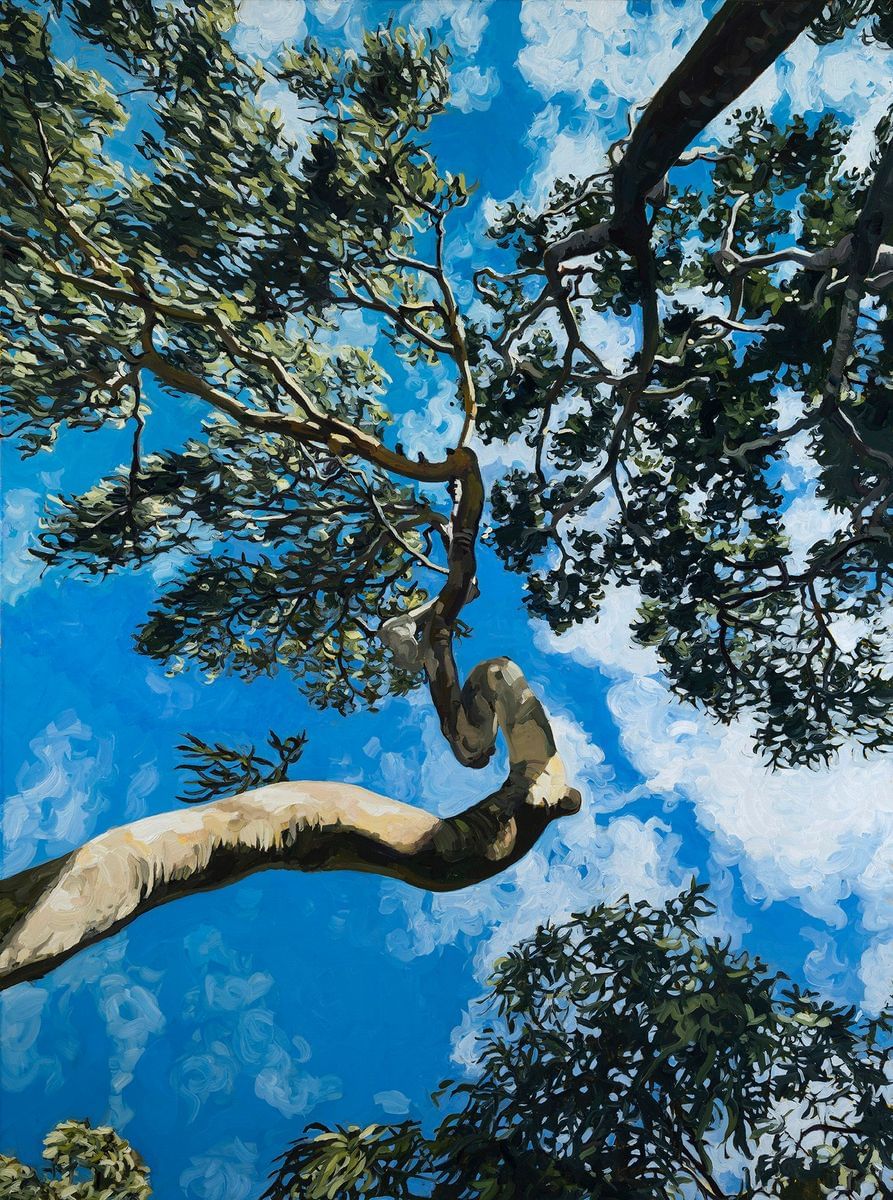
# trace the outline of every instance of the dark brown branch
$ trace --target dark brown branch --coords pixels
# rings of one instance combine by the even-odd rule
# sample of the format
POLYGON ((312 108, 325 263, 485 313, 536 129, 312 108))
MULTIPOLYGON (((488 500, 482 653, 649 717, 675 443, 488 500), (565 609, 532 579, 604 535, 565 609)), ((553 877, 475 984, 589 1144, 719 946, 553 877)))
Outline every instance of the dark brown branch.
POLYGON ((791 44, 820 13, 826 0, 727 0, 651 100, 631 136, 614 174, 614 209, 611 235, 620 246, 647 197, 660 183, 685 150, 715 117, 735 101, 791 44))

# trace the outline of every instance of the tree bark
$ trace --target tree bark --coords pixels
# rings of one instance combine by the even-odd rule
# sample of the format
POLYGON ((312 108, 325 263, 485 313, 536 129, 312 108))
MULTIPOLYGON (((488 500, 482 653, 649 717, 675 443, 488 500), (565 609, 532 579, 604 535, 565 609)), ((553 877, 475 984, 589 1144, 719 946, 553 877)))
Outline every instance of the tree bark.
POLYGON ((727 0, 652 99, 633 132, 614 174, 614 209, 611 226, 613 240, 623 248, 628 227, 633 227, 649 193, 655 189, 686 148, 714 118, 735 101, 789 46, 820 14, 826 0, 727 0))
POLYGON ((274 868, 308 871, 357 870, 394 878, 435 892, 461 889, 500 873, 527 853, 553 819, 579 810, 581 794, 568 784, 545 711, 517 667, 505 658, 480 663, 471 673, 463 693, 473 700, 478 736, 494 741, 501 728, 509 750, 510 771, 501 788, 457 815, 445 819, 354 785, 317 781, 281 783, 196 807, 150 817, 110 830, 64 856, 22 872, 0 883, 0 989, 40 977, 84 948, 119 931, 143 913, 180 897, 225 886, 258 871, 274 868))
POLYGON ((597 252, 609 240, 639 260, 648 241, 645 214, 646 201, 660 190, 663 180, 687 148, 720 113, 735 101, 792 43, 821 13, 826 0, 727 0, 648 104, 613 170, 613 210, 609 221, 576 231, 552 245, 546 253, 546 275, 554 279, 559 262, 597 252))

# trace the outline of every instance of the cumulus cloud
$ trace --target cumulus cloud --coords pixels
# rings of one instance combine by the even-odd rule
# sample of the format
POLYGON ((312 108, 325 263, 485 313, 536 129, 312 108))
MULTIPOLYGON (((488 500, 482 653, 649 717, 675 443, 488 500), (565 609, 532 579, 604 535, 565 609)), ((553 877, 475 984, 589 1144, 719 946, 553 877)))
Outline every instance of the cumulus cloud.
POLYGON ((629 104, 646 100, 681 59, 705 23, 691 4, 678 5, 670 3, 653 6, 648 18, 613 0, 522 0, 521 26, 525 44, 517 59, 522 74, 547 100, 564 93, 584 102, 607 123, 624 114, 629 104))
POLYGON ((854 131, 845 152, 846 166, 863 167, 868 164, 874 145, 874 128, 889 109, 889 51, 881 44, 865 43, 861 36, 862 30, 858 27, 848 31, 839 41, 820 48, 805 35, 801 35, 781 58, 766 71, 744 95, 739 103, 743 106, 758 104, 770 109, 776 106, 785 107, 792 113, 821 113, 831 110, 853 124, 854 131))
MULTIPOLYGON (((461 932, 484 933, 475 951, 475 976, 482 985, 487 980, 493 962, 546 921, 562 922, 601 903, 614 903, 626 896, 658 905, 677 893, 690 875, 677 861, 681 840, 664 821, 653 818, 644 821, 626 813, 599 827, 595 805, 585 803, 581 814, 560 825, 542 844, 496 882, 474 890, 485 893, 478 912, 480 925, 463 928, 461 932)), ((487 1016, 475 1003, 465 1013, 453 1036, 453 1059, 472 1069, 477 1061, 477 1041, 487 1016)), ((455 928, 443 920, 445 907, 434 903, 427 913, 425 904, 415 904, 411 926, 412 945, 420 952, 432 946, 432 935, 455 934, 455 928)))
POLYGON ((500 83, 495 67, 488 67, 484 70, 472 65, 454 73, 451 79, 451 103, 465 114, 474 111, 484 111, 489 108, 492 100, 499 91, 500 83))
POLYGON ((254 53, 265 59, 282 44, 300 41, 306 34, 304 0, 241 0, 238 12, 239 22, 235 38, 236 48, 243 53, 254 53))
POLYGON ((810 484, 789 503, 782 515, 783 525, 789 541, 791 554, 789 564, 790 571, 803 571, 810 559, 810 550, 819 541, 829 539, 848 525, 849 514, 832 510, 816 493, 815 484, 810 484))
POLYGON ((355 9, 355 0, 309 0, 308 9, 311 15, 323 25, 329 28, 340 28, 344 26, 355 9))
POLYGON ((449 40, 453 47, 464 54, 474 54, 480 47, 484 32, 489 22, 489 10, 493 0, 415 0, 412 4, 405 5, 400 14, 400 22, 421 30, 432 29, 449 40))
MULTIPOLYGON (((626 896, 658 903, 677 893, 691 874, 679 861, 681 841, 666 821, 623 813, 605 824, 604 815, 616 812, 636 797, 618 786, 602 751, 582 724, 567 712, 553 710, 549 715, 571 779, 585 798, 580 814, 554 823, 539 844, 511 869, 471 890, 446 894, 425 894, 392 881, 382 884, 382 912, 400 914, 400 922, 387 937, 389 952, 406 961, 464 940, 475 944, 474 974, 483 985, 496 958, 547 920, 562 921, 601 902, 613 902, 626 896)), ((437 812, 452 812, 480 797, 504 778, 505 762, 499 762, 473 775, 454 762, 434 718, 424 715, 419 724, 417 710, 412 717, 420 731, 420 745, 407 764, 417 775, 416 794, 437 812)), ((454 1035, 454 1057, 468 1066, 475 1060, 474 1042, 484 1017, 473 1005, 454 1035)), ((731 918, 720 923, 723 932, 741 933, 731 918)), ((720 886, 715 897, 722 905, 728 890, 720 886)), ((367 743, 367 753, 375 755, 380 747, 367 743)))
POLYGON ((429 459, 436 460, 442 457, 446 447, 455 444, 461 430, 463 417, 456 398, 456 384, 442 372, 442 377, 436 382, 423 384, 417 407, 409 410, 400 420, 399 429, 400 439, 411 457, 422 453, 429 459))
POLYGON ((893 928, 893 874, 886 881, 875 863, 889 855, 893 821, 893 793, 889 787, 890 765, 881 757, 866 760, 854 750, 842 753, 839 761, 825 770, 792 769, 772 772, 755 754, 750 721, 741 718, 725 728, 673 700, 666 688, 656 680, 635 678, 614 685, 608 699, 626 752, 654 794, 687 798, 721 861, 737 864, 748 894, 754 901, 795 900, 809 913, 838 928, 846 922, 840 902, 852 894, 861 898, 867 924, 876 928, 893 928))
POLYGON ((5 603, 13 605, 39 583, 43 563, 29 552, 36 546, 36 535, 41 509, 40 498, 37 492, 23 487, 8 490, 3 498, 2 514, 0 568, 2 572, 2 597, 5 603))
POLYGON ((653 675, 660 669, 656 652, 653 648, 637 645, 631 640, 630 625, 636 618, 641 596, 638 588, 630 586, 616 586, 607 589, 598 621, 587 620, 560 634, 554 632, 543 622, 534 622, 534 642, 543 652, 566 655, 586 667, 595 667, 610 676, 634 674, 653 675))
POLYGON ((40 852, 49 857, 80 845, 93 830, 97 815, 105 802, 99 785, 111 774, 113 739, 97 737, 71 710, 52 720, 30 744, 32 758, 20 770, 17 777, 17 791, 4 802, 2 818, 3 860, 6 873, 12 874, 27 867, 40 852))
MULTIPOLYGON (((893 986, 893 794, 889 762, 884 756, 865 758, 857 747, 845 749, 829 768, 770 770, 755 752, 754 724, 744 717, 724 726, 676 700, 656 675, 657 662, 651 651, 630 645, 627 627, 638 600, 634 589, 619 589, 607 596, 602 623, 586 622, 560 637, 534 624, 534 641, 542 651, 566 655, 588 668, 596 667, 615 680, 607 696, 625 756, 644 779, 636 793, 664 797, 669 819, 678 801, 688 804, 708 842, 714 881, 713 894, 724 910, 721 923, 730 929, 731 910, 717 894, 723 868, 736 868, 749 901, 765 906, 781 901, 794 903, 827 927, 804 929, 804 972, 808 981, 829 995, 853 1000, 855 984, 835 933, 847 924, 844 902, 853 897, 858 903, 862 931, 874 936, 859 967, 866 1008, 875 1011, 889 999, 893 986)), ((727 899, 732 877, 726 873, 724 889, 727 899)))
POLYGON ((309 149, 312 136, 319 128, 318 122, 323 112, 318 105, 297 95, 284 83, 268 81, 261 87, 257 97, 267 108, 278 111, 284 129, 296 146, 296 161, 299 163, 309 149))
POLYGON ((864 986, 864 1002, 867 1009, 875 1013, 890 1005, 893 1000, 893 939, 875 941, 863 954, 859 974, 864 986))
MULTIPOLYGON (((521 74, 549 102, 563 97, 572 107, 573 117, 553 126, 548 107, 534 121, 528 137, 541 149, 529 188, 532 201, 540 203, 554 179, 571 174, 583 176, 603 165, 604 154, 610 144, 625 133, 630 107, 646 103, 682 58, 706 23, 705 4, 667 3, 653 6, 648 16, 617 0, 522 0, 521 23, 524 45, 517 58, 521 74)), ((887 50, 881 45, 865 45, 858 27, 830 46, 819 47, 804 33, 735 103, 733 108, 761 106, 781 120, 791 113, 835 112, 855 129, 846 151, 847 166, 866 166, 874 145, 873 130, 889 107, 887 50)), ((730 118, 723 114, 704 132, 704 142, 724 136, 730 118)))

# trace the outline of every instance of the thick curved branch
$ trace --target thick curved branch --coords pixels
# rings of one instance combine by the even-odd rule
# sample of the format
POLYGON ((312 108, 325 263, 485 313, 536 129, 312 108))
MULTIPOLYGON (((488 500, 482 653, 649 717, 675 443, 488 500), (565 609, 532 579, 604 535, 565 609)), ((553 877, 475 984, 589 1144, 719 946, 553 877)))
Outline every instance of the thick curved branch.
POLYGON ((614 210, 612 224, 615 239, 623 237, 623 231, 683 152, 714 118, 735 101, 790 45, 822 11, 826 0, 727 0, 651 100, 633 132, 614 173, 614 210))
POLYGON ((641 222, 646 203, 660 193, 666 175, 673 166, 699 160, 701 152, 685 155, 684 151, 720 113, 738 98, 820 14, 826 0, 727 0, 645 108, 643 114, 626 142, 613 168, 613 209, 610 220, 575 232, 553 244, 547 252, 546 274, 554 277, 559 262, 597 252, 609 241, 637 257, 641 248, 641 222))
POLYGON ((461 813, 446 819, 353 785, 318 781, 276 784, 224 800, 139 820, 104 833, 70 854, 22 872, 0 883, 0 988, 40 977, 84 948, 115 933, 147 911, 181 897, 231 884, 257 871, 275 868, 309 871, 357 870, 395 878, 420 888, 441 891, 457 890, 495 875, 523 857, 554 818, 580 809, 580 793, 568 784, 546 714, 518 668, 506 658, 482 663, 471 672, 465 688, 473 699, 478 725, 494 739, 501 728, 508 746, 510 771, 501 788, 461 813))

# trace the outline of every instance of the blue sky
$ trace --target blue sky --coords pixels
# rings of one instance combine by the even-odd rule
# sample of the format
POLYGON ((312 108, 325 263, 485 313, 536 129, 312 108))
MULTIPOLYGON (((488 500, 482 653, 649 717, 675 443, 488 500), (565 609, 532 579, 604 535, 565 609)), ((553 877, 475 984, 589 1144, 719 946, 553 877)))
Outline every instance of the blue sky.
MULTIPOLYGON (((848 756, 827 771, 768 774, 752 755, 746 723, 720 729, 671 700, 647 651, 629 646, 626 628, 636 597, 622 591, 609 596, 602 622, 556 640, 523 613, 521 584, 483 550, 480 598, 468 612, 475 634, 460 650, 465 668, 494 653, 515 657, 546 702, 587 802, 580 816, 557 823, 530 856, 496 881, 454 896, 432 897, 368 876, 271 873, 158 910, 40 981, 13 989, 2 998, 2 1148, 35 1160, 43 1133, 62 1117, 113 1121, 149 1160, 158 1195, 233 1200, 257 1195, 272 1159, 309 1120, 364 1122, 431 1113, 429 1091, 473 1063, 474 1009, 493 957, 539 922, 627 894, 659 901, 694 873, 713 883, 718 929, 803 981, 871 1008, 884 1001, 893 971, 893 797, 889 762, 848 756)), ((91 583, 40 575, 27 553, 45 497, 86 486, 127 456, 121 434, 62 437, 52 453, 23 464, 4 457, 4 616, 7 651, 3 665, 4 871, 52 857, 113 824, 173 807, 179 786, 174 748, 184 731, 231 741, 261 741, 267 729, 310 734, 299 776, 351 780, 442 812, 454 811, 485 792, 488 780, 453 764, 423 695, 346 719, 312 712, 286 677, 247 684, 172 676, 133 651, 131 635, 163 580, 146 574, 91 583)), ((262 56, 307 29, 341 43, 391 15, 433 28, 453 44, 456 106, 431 134, 443 164, 481 182, 473 203, 453 232, 449 255, 460 280, 489 253, 480 235, 493 202, 518 193, 540 198, 555 175, 590 172, 625 125, 627 105, 646 97, 679 59, 713 7, 691 0, 623 4, 622 0, 418 0, 406 8, 348 0, 247 0, 238 44, 262 56)), ((889 65, 852 38, 821 52, 804 38, 757 83, 749 96, 784 113, 832 109, 869 131, 889 101, 889 65)), ((422 396, 394 399, 409 451, 450 444, 449 378, 431 377, 422 396)), ((789 457, 791 537, 809 544, 824 518, 812 499, 809 464, 795 444, 789 457)), ((149 446, 165 444, 198 412, 186 403, 179 413, 154 415, 149 446)), ((606 322, 596 331, 607 358, 630 349, 635 328, 606 322)), ((491 477, 525 450, 511 447, 481 452, 491 477)), ((865 162, 870 140, 860 132, 852 142, 852 161, 865 162)), ((342 336, 374 339, 374 327, 354 322, 342 336)))

